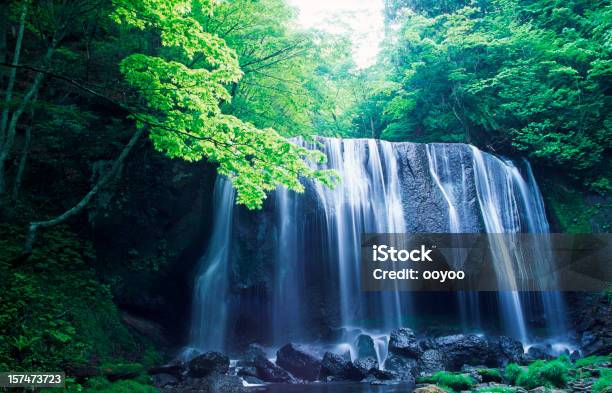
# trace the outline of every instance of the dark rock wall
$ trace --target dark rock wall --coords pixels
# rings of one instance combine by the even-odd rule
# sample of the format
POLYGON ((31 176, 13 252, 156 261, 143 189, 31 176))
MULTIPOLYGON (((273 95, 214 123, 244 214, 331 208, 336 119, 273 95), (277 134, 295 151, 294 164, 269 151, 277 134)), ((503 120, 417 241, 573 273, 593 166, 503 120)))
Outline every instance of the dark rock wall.
MULTIPOLYGON (((161 325, 167 342, 174 346, 185 344, 191 311, 191 300, 195 265, 204 248, 212 226, 212 200, 215 175, 214 168, 205 162, 191 163, 180 160, 172 160, 155 151, 147 141, 131 156, 122 169, 122 176, 110 187, 100 193, 88 210, 88 220, 90 235, 93 240, 99 265, 113 286, 116 303, 126 312, 136 317, 161 325)), ((103 166, 105 162, 98 162, 96 166, 103 166)))

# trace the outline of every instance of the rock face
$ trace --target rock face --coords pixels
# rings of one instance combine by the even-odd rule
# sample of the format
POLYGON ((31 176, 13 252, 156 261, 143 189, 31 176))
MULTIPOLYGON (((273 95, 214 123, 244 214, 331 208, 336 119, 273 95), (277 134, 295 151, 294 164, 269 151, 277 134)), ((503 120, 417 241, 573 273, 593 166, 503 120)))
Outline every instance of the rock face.
POLYGON ((326 352, 321 362, 320 379, 329 381, 345 380, 358 381, 364 378, 367 372, 363 373, 352 363, 350 359, 340 355, 329 352, 326 352))
POLYGON ((188 373, 190 377, 200 378, 208 376, 212 374, 224 374, 228 372, 230 362, 227 356, 218 352, 208 352, 191 359, 188 364, 188 373))
POLYGON ((361 334, 357 336, 355 343, 357 348, 357 358, 363 358, 370 357, 377 358, 376 354, 375 345, 372 337, 366 334, 361 334))
POLYGON ((309 348, 307 346, 295 344, 287 344, 277 352, 277 358, 276 362, 278 366, 288 371, 295 376, 304 380, 313 381, 317 380, 321 366, 321 359, 309 348))
POLYGON ((418 358, 422 354, 423 350, 420 348, 419 343, 414 332, 410 329, 406 328, 399 328, 393 330, 390 335, 389 346, 389 352, 396 354, 413 358, 418 358))

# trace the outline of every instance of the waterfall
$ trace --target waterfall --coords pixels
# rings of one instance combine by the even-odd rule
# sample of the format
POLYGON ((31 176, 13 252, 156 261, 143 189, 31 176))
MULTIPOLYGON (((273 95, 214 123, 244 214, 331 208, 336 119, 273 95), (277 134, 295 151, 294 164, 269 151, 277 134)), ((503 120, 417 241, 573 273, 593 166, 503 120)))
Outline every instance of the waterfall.
POLYGON ((228 282, 229 256, 231 244, 231 233, 235 195, 231 182, 224 177, 218 176, 215 184, 214 195, 214 208, 213 229, 211 238, 204 256, 200 259, 199 264, 200 269, 196 276, 191 336, 191 347, 200 350, 223 350, 226 336, 226 325, 228 317, 228 282))
MULTIPOLYGON (((332 189, 307 179, 304 194, 297 194, 280 187, 270 195, 260 212, 247 212, 244 208, 233 206, 234 194, 227 180, 219 177, 215 187, 215 223, 208 249, 200 261, 200 268, 195 284, 191 345, 201 350, 221 349, 228 340, 256 341, 273 345, 332 336, 339 342, 351 343, 360 332, 368 332, 382 343, 391 328, 411 325, 419 315, 437 307, 453 313, 462 321, 463 330, 480 329, 483 318, 491 313, 483 308, 481 296, 475 292, 451 293, 457 308, 435 300, 432 295, 397 291, 363 292, 360 286, 360 246, 362 232, 395 233, 412 232, 517 234, 527 232, 548 233, 548 225, 541 196, 528 163, 515 164, 465 144, 432 144, 394 143, 370 139, 318 138, 310 143, 297 138, 294 143, 321 150, 329 157, 325 167, 337 170, 343 181, 332 189), (241 252, 229 252, 246 245, 252 248, 241 252), (253 326, 239 332, 240 326, 253 326), (337 335, 328 329, 341 329, 337 335)), ((545 315, 550 335, 564 332, 563 305, 559 294, 553 292, 528 295, 508 290, 498 294, 496 309, 504 332, 525 342, 530 340, 529 316, 539 313, 530 303, 539 304, 545 315)), ((518 278, 547 269, 551 251, 544 243, 537 251, 538 261, 524 261, 519 252, 491 235, 496 277, 512 288, 518 278)), ((452 262, 459 265, 464 258, 457 250, 452 262)))

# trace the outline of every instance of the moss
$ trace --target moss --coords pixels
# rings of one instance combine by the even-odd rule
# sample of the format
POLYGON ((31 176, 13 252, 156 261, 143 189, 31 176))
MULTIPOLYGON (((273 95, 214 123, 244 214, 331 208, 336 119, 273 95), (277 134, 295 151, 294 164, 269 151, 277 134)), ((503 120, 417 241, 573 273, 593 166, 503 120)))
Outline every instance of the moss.
POLYGON ((457 392, 464 390, 469 390, 477 383, 474 379, 469 376, 465 374, 455 373, 440 371, 431 376, 417 379, 419 383, 434 383, 440 386, 451 390, 457 392))
POLYGON ((611 361, 611 360, 610 356, 590 356, 583 358, 579 359, 575 362, 575 366, 577 367, 581 367, 597 365, 606 363, 611 361))
POLYGON ((569 186, 564 184, 555 178, 550 178, 542 181, 541 187, 547 206, 558 222, 562 232, 571 233, 588 233, 592 232, 592 225, 594 222, 604 231, 610 229, 610 225, 607 221, 605 212, 612 210, 612 203, 592 204, 588 203, 583 193, 569 186))
POLYGON ((502 378, 501 372, 497 369, 489 368, 482 368, 476 370, 477 374, 482 378, 483 382, 499 382, 503 379, 502 378))

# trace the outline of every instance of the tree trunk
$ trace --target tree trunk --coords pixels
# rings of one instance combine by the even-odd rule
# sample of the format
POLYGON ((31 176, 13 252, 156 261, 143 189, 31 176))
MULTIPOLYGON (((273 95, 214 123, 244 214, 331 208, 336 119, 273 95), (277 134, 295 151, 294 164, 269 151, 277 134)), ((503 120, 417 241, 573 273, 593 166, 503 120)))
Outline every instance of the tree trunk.
MULTIPOLYGON (((7 47, 7 32, 10 24, 9 21, 9 6, 8 2, 0 2, 0 62, 4 63, 6 60, 8 48, 7 47)), ((5 70, 0 70, 0 86, 4 86, 5 70)))
POLYGON ((38 228, 45 228, 54 226, 63 223, 69 218, 81 212, 86 207, 96 194, 114 178, 118 172, 126 158, 138 140, 144 132, 144 127, 138 127, 128 143, 123 149, 108 172, 101 176, 95 185, 77 204, 63 213, 56 217, 45 221, 35 221, 30 223, 24 247, 25 254, 31 254, 36 237, 38 228))
MULTIPOLYGON (((34 96, 37 95, 42 81, 45 75, 44 73, 38 73, 35 77, 33 82, 30 88, 22 99, 18 106, 15 110, 12 115, 6 131, 6 136, 0 150, 0 213, 4 210, 5 197, 6 191, 6 174, 5 165, 12 149, 16 131, 17 124, 21 116, 34 96)), ((48 49, 43 60, 43 64, 48 64, 58 43, 58 40, 54 40, 48 49)), ((12 68, 16 69, 17 67, 12 68)))
POLYGON ((33 123, 34 123, 34 112, 35 114, 34 106, 36 102, 37 98, 36 95, 32 100, 30 115, 30 122, 26 128, 24 142, 13 186, 12 195, 12 201, 14 205, 18 201, 18 196, 22 181, 31 144, 33 123))
MULTIPOLYGON (((13 90, 16 77, 17 68, 13 67, 9 73, 9 78, 5 94, 5 106, 2 112, 0 123, 0 145, 3 149, 7 139, 7 128, 10 104, 12 99, 13 90)), ((15 46, 12 63, 15 66, 19 64, 20 55, 25 27, 25 20, 27 12, 27 3, 25 0, 23 3, 20 19, 19 29, 15 46)))

